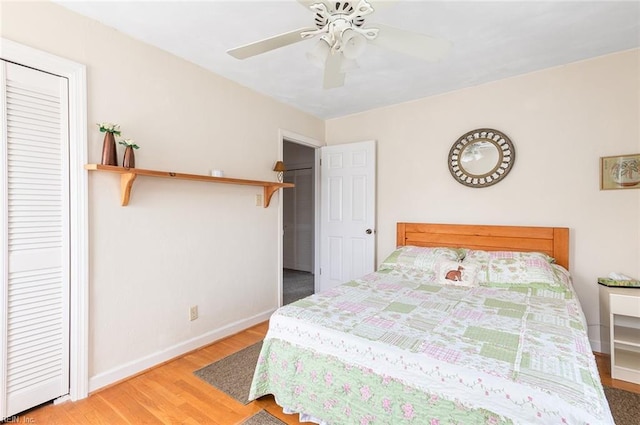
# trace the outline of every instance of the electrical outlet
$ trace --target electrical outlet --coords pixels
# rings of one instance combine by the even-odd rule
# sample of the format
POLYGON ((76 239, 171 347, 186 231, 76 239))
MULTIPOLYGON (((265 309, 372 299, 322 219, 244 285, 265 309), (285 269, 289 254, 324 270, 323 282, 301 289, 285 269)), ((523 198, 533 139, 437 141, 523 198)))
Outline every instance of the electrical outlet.
POLYGON ((198 317, 198 307, 196 304, 195 306, 191 306, 189 310, 189 317, 190 321, 193 321, 197 319, 198 317))
POLYGON ((255 197, 255 205, 258 206, 263 206, 263 199, 261 194, 256 194, 255 197))

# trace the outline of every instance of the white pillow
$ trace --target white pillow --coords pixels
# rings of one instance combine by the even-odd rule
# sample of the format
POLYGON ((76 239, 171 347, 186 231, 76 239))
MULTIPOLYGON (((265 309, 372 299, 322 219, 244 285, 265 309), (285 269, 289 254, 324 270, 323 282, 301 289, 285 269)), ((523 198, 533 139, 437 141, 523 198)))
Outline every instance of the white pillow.
POLYGON ((562 286, 552 266, 553 258, 543 253, 535 252, 486 251, 480 250, 468 250, 463 261, 463 265, 476 265, 478 269, 478 283, 523 284, 540 283, 548 285, 562 286))
POLYGON ((402 246, 393 251, 379 266, 379 270, 392 269, 414 269, 429 270, 435 268, 439 260, 458 260, 462 259, 464 252, 459 249, 444 247, 430 247, 402 246))

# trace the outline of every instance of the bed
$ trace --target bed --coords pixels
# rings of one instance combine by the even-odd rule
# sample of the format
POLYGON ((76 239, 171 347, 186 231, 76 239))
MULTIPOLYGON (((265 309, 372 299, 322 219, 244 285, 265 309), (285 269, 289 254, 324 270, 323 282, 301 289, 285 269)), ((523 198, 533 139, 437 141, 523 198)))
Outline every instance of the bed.
POLYGON ((614 424, 587 337, 585 320, 569 276, 569 232, 568 228, 408 223, 397 223, 397 248, 380 266, 377 271, 278 309, 272 316, 255 372, 250 393, 251 400, 271 393, 285 412, 300 414, 301 420, 325 424, 592 424, 614 424))

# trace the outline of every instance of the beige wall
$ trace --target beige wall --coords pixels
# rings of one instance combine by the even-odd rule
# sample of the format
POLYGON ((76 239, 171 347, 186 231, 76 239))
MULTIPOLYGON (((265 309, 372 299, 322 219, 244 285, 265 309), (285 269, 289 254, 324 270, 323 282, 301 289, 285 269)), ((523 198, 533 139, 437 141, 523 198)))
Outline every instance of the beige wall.
POLYGON ((329 120, 326 124, 327 145, 373 139, 378 141, 377 208, 377 257, 380 262, 395 246, 395 223, 399 221, 564 226, 571 228, 571 268, 578 293, 590 327, 590 337, 595 349, 599 346, 599 326, 597 278, 614 270, 640 277, 639 253, 640 227, 639 190, 599 191, 599 157, 640 152, 640 50, 634 50, 581 62, 347 117, 329 120), (480 127, 496 128, 506 133, 515 144, 517 156, 514 168, 505 180, 492 187, 477 189, 465 187, 452 179, 447 166, 447 156, 452 143, 465 132, 480 127))
MULTIPOLYGON (((269 209, 255 207, 255 195, 263 193, 261 188, 140 177, 135 181, 129 207, 119 207, 119 177, 105 173, 89 174, 90 261, 90 372, 92 389, 200 341, 219 336, 235 326, 262 319, 277 306, 278 195, 269 209), (198 305, 200 318, 192 323, 187 319, 190 305, 198 305)), ((99 162, 103 135, 97 131, 96 121, 119 122, 125 137, 133 137, 142 148, 135 152, 137 167, 200 174, 214 168, 223 169, 228 177, 276 180, 271 168, 279 153, 279 128, 320 140, 324 140, 324 122, 286 106, 178 58, 48 2, 2 2, 0 36, 87 65, 88 90, 88 149, 90 162, 99 162)))

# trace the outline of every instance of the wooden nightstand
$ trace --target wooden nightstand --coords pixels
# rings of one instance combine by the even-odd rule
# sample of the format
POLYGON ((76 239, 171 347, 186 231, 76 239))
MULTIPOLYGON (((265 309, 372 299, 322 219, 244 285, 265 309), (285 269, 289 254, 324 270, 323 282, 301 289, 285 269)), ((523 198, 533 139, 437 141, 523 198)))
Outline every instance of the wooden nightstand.
POLYGON ((634 288, 623 288, 609 287, 599 284, 599 291, 601 330, 602 334, 601 338, 603 346, 609 346, 611 355, 611 374, 612 378, 640 384, 640 289, 634 288))

